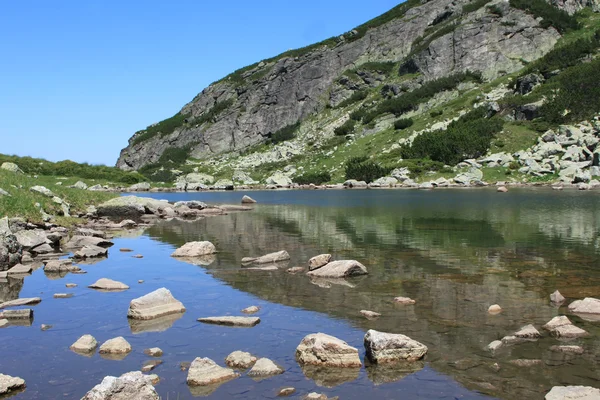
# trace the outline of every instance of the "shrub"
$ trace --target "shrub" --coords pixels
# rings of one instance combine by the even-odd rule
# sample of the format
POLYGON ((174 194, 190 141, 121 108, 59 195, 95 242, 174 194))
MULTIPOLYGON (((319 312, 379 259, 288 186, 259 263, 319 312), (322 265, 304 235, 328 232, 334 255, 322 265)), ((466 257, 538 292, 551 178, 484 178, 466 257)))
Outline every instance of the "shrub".
POLYGON ((463 6, 462 10, 464 14, 470 13, 478 10, 484 6, 492 0, 476 0, 463 6))
POLYGON ((327 182, 331 181, 331 176, 329 172, 325 171, 323 172, 308 172, 294 178, 293 180, 297 183, 301 185, 306 185, 311 184, 320 185, 327 182))
POLYGON ((355 121, 351 119, 347 121, 342 125, 336 128, 335 127, 334 134, 337 136, 344 136, 353 133, 355 127, 356 121, 355 121))
POLYGON ((350 119, 355 121, 359 121, 365 116, 367 112, 366 110, 361 108, 361 109, 356 110, 351 113, 350 113, 349 117, 350 119))
POLYGON ((575 16, 570 16, 568 13, 553 6, 544 0, 510 0, 510 7, 517 8, 523 10, 531 14, 537 18, 541 17, 543 21, 539 24, 544 28, 553 27, 561 33, 565 33, 569 31, 579 29, 579 24, 575 16))
POLYGON ((402 130, 412 126, 414 122, 413 120, 409 118, 410 119, 399 119, 394 122, 394 126, 395 130, 402 130))
POLYGON ((391 172, 391 168, 385 167, 368 160, 367 157, 354 157, 347 160, 345 170, 345 178, 348 180, 353 179, 369 183, 381 177, 385 176, 391 172))
POLYGON ((184 114, 178 113, 172 117, 168 118, 153 125, 148 127, 144 130, 136 132, 136 136, 137 135, 133 141, 133 145, 146 141, 150 139, 159 134, 162 136, 168 135, 174 132, 179 127, 183 126, 190 114, 184 114))
POLYGON ((207 122, 213 122, 214 118, 224 111, 230 107, 235 103, 235 99, 229 99, 216 103, 213 107, 203 114, 192 121, 194 124, 201 125, 207 122))
POLYGON ((389 74, 395 67, 395 63, 390 61, 385 62, 368 62, 361 65, 356 70, 361 70, 372 71, 381 73, 385 74, 389 74))
POLYGON ((488 12, 497 16, 502 17, 504 16, 504 12, 502 8, 496 4, 492 5, 487 7, 488 12))
POLYGON ((280 129, 271 135, 271 141, 274 145, 285 141, 293 139, 295 137, 295 133, 300 126, 300 122, 296 122, 295 124, 289 125, 285 127, 280 129))
POLYGON ((432 111, 430 112, 430 116, 434 118, 443 115, 443 110, 438 110, 436 111, 432 111))
POLYGON ((354 92, 349 98, 341 102, 336 108, 343 108, 362 100, 364 100, 368 95, 368 90, 359 90, 354 92))

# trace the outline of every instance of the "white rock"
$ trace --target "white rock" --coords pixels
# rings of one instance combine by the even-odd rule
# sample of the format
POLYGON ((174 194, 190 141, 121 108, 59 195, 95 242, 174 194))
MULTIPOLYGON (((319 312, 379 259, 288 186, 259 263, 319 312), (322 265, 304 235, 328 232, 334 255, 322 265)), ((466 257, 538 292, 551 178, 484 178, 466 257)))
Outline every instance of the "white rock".
POLYGON ((22 298, 9 301, 2 303, 0 303, 0 309, 11 307, 27 305, 33 305, 37 304, 41 302, 41 298, 37 297, 33 298, 22 298))
POLYGON ((360 313, 368 319, 374 319, 379 317, 382 315, 379 313, 367 310, 361 310, 360 313))
POLYGON ((545 400, 596 400, 600 399, 600 389, 590 387, 582 386, 554 386, 550 392, 545 395, 545 400))
POLYGON ((362 364, 360 360, 358 350, 353 347, 348 345, 345 341, 329 335, 321 333, 316 333, 305 336, 299 345, 296 350, 296 359, 302 365, 313 365, 330 367, 353 368, 360 367, 362 364))
POLYGON ((128 313, 128 317, 134 319, 148 320, 172 314, 181 313, 185 312, 186 310, 182 303, 175 299, 172 295, 170 291, 165 288, 161 288, 131 301, 128 313))
POLYGON ((82 336, 74 343, 70 347, 70 349, 76 352, 87 353, 93 352, 96 348, 98 344, 96 340, 92 335, 87 334, 82 336))
POLYGON ((130 344, 122 337, 118 337, 116 338, 110 339, 105 342, 101 345, 99 349, 99 353, 104 354, 125 354, 131 352, 132 349, 130 344))
POLYGON ((150 356, 155 357, 159 357, 163 355, 163 350, 157 347, 153 347, 155 348, 151 348, 144 350, 144 353, 150 356))
POLYGON ((237 351, 233 351, 235 352, 230 353, 225 360, 226 365, 233 368, 240 369, 246 369, 251 367, 257 360, 257 358, 247 352, 237 351))
POLYGON ((565 299, 562 295, 562 294, 557 290, 550 295, 550 300, 555 303, 561 303, 565 301, 565 299))
POLYGON ((240 375, 230 369, 219 366, 212 360, 208 358, 201 358, 197 357, 191 364, 188 373, 187 384, 191 386, 207 386, 212 384, 221 383, 235 378, 240 375))
POLYGON ((515 336, 519 338, 530 339, 532 339, 541 337, 541 335, 539 332, 533 325, 530 324, 523 327, 518 331, 513 334, 515 336))
POLYGON ((320 268, 313 271, 309 271, 306 275, 318 277, 339 278, 368 274, 367 268, 362 264, 354 260, 340 260, 331 262, 320 268))
POLYGON ((407 305, 411 305, 416 303, 416 301, 408 297, 404 297, 400 296, 394 298, 394 302, 398 304, 407 305))
POLYGON ((216 248, 211 242, 207 241, 202 241, 200 242, 190 242, 185 244, 181 247, 176 250, 172 255, 174 257, 198 257, 212 254, 216 253, 216 248))
POLYGON ((25 387, 25 381, 18 377, 13 377, 8 375, 0 374, 0 395, 4 395, 17 390, 21 389, 25 387))
POLYGON ((324 266, 330 262, 332 258, 332 254, 322 254, 311 258, 308 263, 309 265, 309 271, 311 271, 315 270, 324 266))
POLYGON ((289 260, 290 257, 287 251, 283 250, 278 252, 268 254, 257 258, 247 257, 242 259, 242 266, 248 265, 255 264, 267 264, 280 262, 289 260))
POLYGON ((199 318, 198 321, 204 323, 229 326, 242 327, 252 327, 260 323, 260 318, 256 317, 248 317, 226 316, 220 316, 218 317, 213 317, 199 318))
POLYGON ((84 396, 81 400, 159 400, 160 398, 153 385, 153 376, 143 375, 140 371, 125 373, 119 377, 109 376, 105 377, 100 384, 97 385, 84 396))
POLYGON ((249 196, 245 195, 244 195, 241 201, 242 204, 252 204, 256 203, 256 200, 255 200, 249 196))
POLYGON ((488 309, 488 313, 493 314, 497 314, 501 312, 502 310, 502 309, 499 305, 495 304, 493 305, 491 305, 488 309))
POLYGON ((106 291, 118 291, 125 290, 129 289, 129 286, 121 282, 120 282, 105 278, 102 278, 87 287, 91 288, 106 291))
POLYGON ((257 313, 260 309, 260 307, 255 306, 251 306, 246 308, 240 311, 243 313, 248 314, 252 314, 257 313))
POLYGON ((558 338, 576 338, 585 337, 589 334, 584 330, 573 325, 563 325, 555 328, 550 331, 551 335, 558 338))
POLYGON ((583 300, 578 300, 571 303, 568 307, 569 311, 578 314, 600 314, 600 300, 595 298, 586 298, 583 300))
POLYGON ((268 376, 281 374, 285 371, 279 367, 271 360, 267 358, 259 358, 256 362, 252 368, 248 373, 249 376, 258 377, 264 376, 268 376))
POLYGON ((492 353, 498 350, 503 344, 503 342, 499 340, 496 340, 487 345, 487 350, 492 352, 492 353))
POLYGON ((560 326, 568 325, 572 325, 572 322, 565 316, 559 316, 555 317, 543 326, 543 328, 547 330, 551 330, 556 328, 560 326))
POLYGON ((383 364, 394 363, 400 361, 417 361, 424 357, 428 350, 427 346, 404 335, 400 334, 394 334, 381 332, 373 330, 369 330, 365 336, 364 343, 367 355, 372 362, 378 364, 383 364))

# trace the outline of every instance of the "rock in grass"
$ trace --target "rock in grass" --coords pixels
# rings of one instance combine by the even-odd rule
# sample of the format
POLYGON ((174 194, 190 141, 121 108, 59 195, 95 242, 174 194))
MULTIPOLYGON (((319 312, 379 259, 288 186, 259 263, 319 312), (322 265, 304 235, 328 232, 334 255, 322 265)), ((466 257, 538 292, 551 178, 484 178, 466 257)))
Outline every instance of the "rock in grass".
POLYGON ((309 271, 311 271, 315 270, 324 266, 330 262, 332 258, 332 254, 322 254, 311 258, 308 263, 309 265, 309 271))
POLYGON ((321 333, 310 334, 304 337, 296 350, 296 359, 302 365, 309 365, 344 368, 357 368, 362 366, 357 349, 349 345, 344 341, 333 336, 321 333))
POLYGON ((238 327, 253 327, 259 323, 260 323, 260 318, 256 317, 248 317, 226 316, 222 316, 218 317, 213 317, 199 318, 198 321, 203 323, 220 325, 238 327))
POLYGON ((248 373, 249 376, 254 377, 264 377, 281 374, 285 372, 271 360, 267 358, 259 358, 256 362, 252 368, 248 373))
POLYGON ((372 362, 376 364, 384 364, 395 363, 401 361, 416 361, 422 359, 428 351, 427 346, 404 335, 400 334, 394 334, 381 332, 373 330, 369 330, 364 337, 364 344, 367 355, 372 362))
POLYGON ((254 264, 269 264, 276 263, 289 260, 290 257, 287 251, 283 250, 278 252, 272 253, 259 257, 254 258, 252 257, 247 257, 242 259, 242 266, 254 264))
POLYGON ((172 314, 182 313, 186 311, 186 310, 182 303, 175 299, 172 295, 170 291, 165 288, 161 288, 131 301, 128 313, 128 317, 133 319, 148 320, 172 314))
POLYGON ((185 244, 172 253, 171 257, 198 257, 212 254, 216 253, 216 248, 211 242, 207 241, 202 241, 200 242, 190 242, 185 244))
POLYGON ((333 261, 318 269, 308 272, 307 275, 316 277, 333 278, 341 278, 369 274, 365 266, 357 261, 353 260, 340 260, 338 261, 333 261))
POLYGON ((9 376, 9 375, 0 374, 0 395, 4 395, 21 389, 25 387, 25 382, 22 378, 9 376))
POLYGON ((225 360, 226 365, 232 368, 239 369, 246 369, 252 367, 257 360, 257 358, 247 352, 237 351, 233 351, 235 352, 230 353, 225 360))
POLYGON ((187 384, 191 386, 207 386, 212 384, 223 383, 239 376, 239 374, 230 369, 222 367, 217 364, 212 360, 208 358, 202 358, 198 357, 192 362, 188 371, 187 384))
POLYGON ((110 339, 105 342, 100 346, 99 351, 100 354, 126 354, 132 351, 131 345, 122 337, 115 337, 117 338, 110 339))
POLYGON ((18 165, 11 162, 4 162, 0 167, 0 169, 6 170, 11 172, 19 174, 23 174, 24 173, 18 166, 18 165))
POLYGON ((545 400, 593 400, 600 399, 600 389, 595 388, 591 387, 581 386, 556 386, 551 389, 551 391, 545 395, 545 400))
POLYGON ((121 282, 120 282, 105 278, 102 278, 87 287, 91 288, 96 289, 104 291, 120 291, 129 289, 129 286, 121 282))
POLYGON ((109 376, 105 377, 102 382, 90 390, 81 400, 159 400, 160 398, 153 385, 153 377, 144 375, 140 371, 125 373, 119 377, 109 376))
POLYGON ((74 343, 70 347, 71 350, 76 352, 83 353, 88 353, 93 352, 96 348, 98 344, 96 340, 92 335, 87 334, 82 336, 74 343))

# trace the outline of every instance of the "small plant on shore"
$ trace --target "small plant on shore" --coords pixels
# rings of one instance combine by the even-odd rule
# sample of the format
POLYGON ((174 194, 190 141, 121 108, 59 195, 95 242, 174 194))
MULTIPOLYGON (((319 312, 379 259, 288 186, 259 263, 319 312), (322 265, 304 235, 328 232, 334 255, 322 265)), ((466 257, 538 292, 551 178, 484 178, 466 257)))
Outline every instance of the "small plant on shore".
POLYGON ((360 157, 355 157, 351 158, 346 162, 345 171, 345 177, 348 181, 352 179, 369 183, 381 177, 385 176, 391 172, 391 168, 382 166, 368 159, 367 157, 362 156, 360 157))
POLYGON ((320 185, 327 182, 331 181, 331 174, 326 171, 321 172, 307 172, 301 175, 294 178, 293 181, 301 185, 306 185, 311 184, 320 185))
POLYGON ((334 134, 337 136, 344 136, 353 133, 355 128, 356 121, 355 121, 351 119, 347 121, 342 125, 334 129, 334 134))

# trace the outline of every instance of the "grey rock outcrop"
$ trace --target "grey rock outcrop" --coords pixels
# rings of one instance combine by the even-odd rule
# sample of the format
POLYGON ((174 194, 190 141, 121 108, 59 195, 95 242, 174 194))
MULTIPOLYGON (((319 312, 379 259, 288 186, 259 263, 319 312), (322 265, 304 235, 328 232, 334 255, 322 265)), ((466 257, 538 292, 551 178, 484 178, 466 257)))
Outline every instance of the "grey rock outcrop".
POLYGON ((550 392, 545 395, 545 400, 592 400, 600 398, 600 389, 590 387, 580 386, 554 386, 550 392))
POLYGON ((144 375, 139 371, 122 374, 120 377, 108 376, 103 379, 101 383, 92 388, 81 400, 159 400, 160 398, 153 385, 151 376, 144 375))
POLYGON ((0 233, 0 271, 6 270, 21 262, 22 258, 23 251, 22 246, 14 235, 10 234, 4 234, 0 233))
POLYGON ((23 172, 16 164, 9 162, 5 162, 0 166, 0 170, 1 169, 15 173, 22 174, 23 174, 23 172))
POLYGON ((373 330, 369 330, 364 337, 364 343, 367 355, 372 362, 378 364, 386 364, 404 361, 417 361, 424 357, 428 350, 426 346, 402 334, 395 334, 380 332, 373 330))
POLYGON ((6 375, 0 373, 0 395, 10 394, 12 392, 16 391, 25 387, 25 380, 18 377, 14 377, 6 375))

